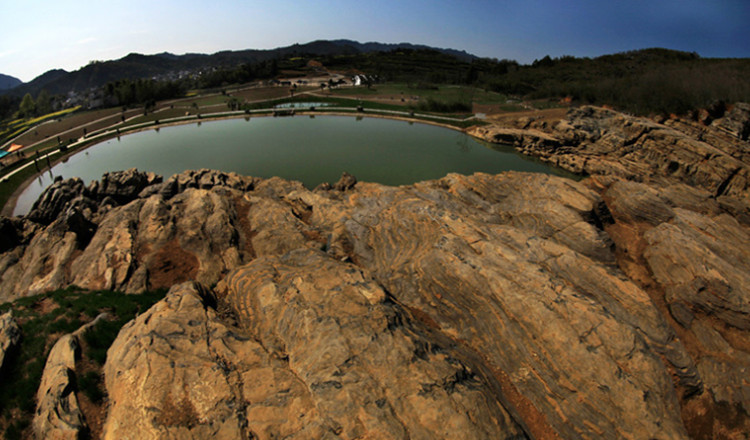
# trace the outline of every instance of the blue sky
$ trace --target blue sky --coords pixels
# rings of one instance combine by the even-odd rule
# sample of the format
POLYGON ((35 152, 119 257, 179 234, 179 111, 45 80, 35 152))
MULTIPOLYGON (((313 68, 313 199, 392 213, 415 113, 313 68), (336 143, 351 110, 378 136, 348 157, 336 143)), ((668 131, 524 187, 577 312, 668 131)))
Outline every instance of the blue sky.
POLYGON ((151 54, 166 51, 179 54, 190 52, 212 53, 220 50, 265 49, 322 39, 346 38, 360 41, 407 42, 466 50, 479 56, 514 59, 526 64, 546 55, 594 56, 648 47, 663 47, 696 52, 705 57, 750 57, 750 0, 518 0, 352 1, 248 0, 181 1, 105 0, 92 1, 4 0, 0 14, 0 72, 28 81, 52 68, 75 70, 94 60, 118 59, 132 52, 151 54))

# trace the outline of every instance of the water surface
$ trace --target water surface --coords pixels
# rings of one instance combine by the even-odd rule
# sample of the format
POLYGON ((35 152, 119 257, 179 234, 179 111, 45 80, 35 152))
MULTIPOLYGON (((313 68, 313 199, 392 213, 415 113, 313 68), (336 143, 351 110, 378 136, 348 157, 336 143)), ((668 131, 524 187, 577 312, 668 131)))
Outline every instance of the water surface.
POLYGON ((436 126, 385 119, 326 116, 311 117, 300 116, 280 118, 263 117, 227 120, 168 127, 131 134, 95 145, 73 155, 34 181, 20 196, 13 215, 25 215, 43 190, 57 176, 82 178, 86 183, 100 179, 104 172, 134 168, 144 171, 151 171, 166 177, 191 169, 207 168, 260 177, 278 176, 300 181, 308 188, 313 188, 322 182, 336 182, 344 170, 352 174, 359 180, 398 185, 439 178, 451 172, 470 174, 477 172, 497 173, 508 170, 559 173, 555 169, 518 154, 508 147, 489 147, 460 132, 436 126))

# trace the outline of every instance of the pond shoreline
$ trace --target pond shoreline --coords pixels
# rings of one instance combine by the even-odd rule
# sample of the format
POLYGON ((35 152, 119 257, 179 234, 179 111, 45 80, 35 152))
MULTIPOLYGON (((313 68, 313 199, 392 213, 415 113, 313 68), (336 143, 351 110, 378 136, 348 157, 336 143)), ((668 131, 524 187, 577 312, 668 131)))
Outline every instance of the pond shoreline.
MULTIPOLYGON (((70 149, 61 155, 49 160, 49 167, 44 167, 20 183, 8 199, 0 211, 1 216, 12 217, 21 194, 37 179, 56 165, 64 161, 71 156, 109 140, 133 134, 162 128, 236 119, 259 118, 290 118, 302 116, 319 116, 323 117, 332 116, 363 118, 374 118, 424 124, 451 129, 468 135, 467 128, 461 128, 447 123, 415 117, 391 114, 374 113, 378 110, 352 111, 346 111, 335 109, 327 110, 323 108, 313 110, 302 110, 296 109, 293 115, 278 116, 273 114, 273 109, 263 109, 255 114, 242 112, 223 113, 219 115, 192 116, 178 120, 155 123, 148 123, 118 132, 114 130, 105 130, 99 133, 91 133, 88 139, 83 140, 84 144, 70 149)), ((480 139, 472 135, 473 139, 480 139)))

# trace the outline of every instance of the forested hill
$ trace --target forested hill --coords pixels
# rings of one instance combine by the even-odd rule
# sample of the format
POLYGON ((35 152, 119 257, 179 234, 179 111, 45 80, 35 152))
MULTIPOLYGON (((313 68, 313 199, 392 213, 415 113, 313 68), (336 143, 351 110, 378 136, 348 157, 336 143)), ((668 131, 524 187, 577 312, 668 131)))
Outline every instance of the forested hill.
POLYGON ((608 105, 637 114, 662 113, 682 114, 697 108, 704 108, 720 101, 730 102, 750 101, 750 58, 736 59, 701 58, 698 54, 658 48, 654 48, 602 56, 593 59, 568 56, 556 58, 546 57, 529 65, 509 69, 502 75, 480 75, 480 80, 487 89, 531 99, 552 98, 566 98, 578 103, 608 105))
POLYGON ((0 91, 10 89, 19 85, 22 84, 22 81, 15 77, 3 74, 0 74, 0 91))
POLYGON ((103 86, 110 82, 122 79, 158 78, 171 80, 200 72, 228 69, 243 65, 250 65, 266 61, 283 59, 298 56, 310 56, 351 55, 398 49, 427 49, 459 58, 464 61, 476 58, 467 52, 450 49, 440 49, 406 43, 393 44, 373 43, 361 43, 350 40, 338 40, 332 41, 321 40, 266 50, 223 51, 212 54, 191 54, 177 55, 166 53, 147 55, 132 53, 118 60, 106 61, 93 61, 83 68, 70 73, 60 70, 49 71, 31 82, 6 92, 19 97, 29 93, 35 96, 44 88, 51 94, 62 94, 71 91, 81 91, 103 86))
POLYGON ((100 87, 111 89, 126 80, 147 79, 147 89, 166 90, 169 96, 152 96, 137 103, 179 96, 186 90, 221 87, 277 77, 295 72, 302 74, 313 60, 331 71, 365 73, 386 81, 406 83, 416 87, 433 87, 449 84, 470 85, 521 100, 563 100, 576 104, 608 105, 636 114, 682 114, 722 102, 750 101, 750 59, 728 59, 702 58, 698 54, 657 48, 633 51, 591 58, 565 56, 554 58, 548 56, 524 66, 515 61, 480 58, 456 50, 427 48, 404 43, 394 45, 337 40, 319 41, 269 50, 224 51, 210 55, 200 54, 175 55, 167 53, 152 55, 131 54, 116 61, 93 62, 76 72, 50 71, 31 82, 15 88, 0 98, 0 107, 8 107, 4 114, 10 114, 25 93, 38 96, 42 89, 54 95, 100 87))

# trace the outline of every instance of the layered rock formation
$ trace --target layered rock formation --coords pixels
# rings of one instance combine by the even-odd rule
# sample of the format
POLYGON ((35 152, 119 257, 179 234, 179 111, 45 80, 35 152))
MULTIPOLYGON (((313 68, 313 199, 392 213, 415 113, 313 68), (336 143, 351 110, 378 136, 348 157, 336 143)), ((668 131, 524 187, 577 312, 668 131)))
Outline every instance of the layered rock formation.
POLYGON ((750 429, 749 341, 750 319, 750 214, 745 177, 747 166, 739 148, 710 145, 674 127, 598 109, 579 109, 553 127, 483 128, 485 137, 504 131, 550 160, 604 173, 578 182, 558 177, 525 173, 457 175, 397 188, 355 181, 351 176, 312 191, 297 183, 275 178, 264 180, 204 170, 176 175, 165 181, 133 171, 108 175, 105 182, 86 186, 75 180, 55 183, 25 220, 13 220, 16 244, 0 256, 4 299, 74 284, 131 291, 173 286, 166 298, 125 326, 109 351, 105 374, 109 402, 103 435, 107 438, 650 438, 738 438, 750 429), (715 155, 696 159, 705 149, 715 155))
POLYGON ((470 129, 471 134, 491 142, 512 144, 522 153, 534 156, 574 172, 595 175, 613 175, 636 181, 650 180, 654 177, 673 179, 708 190, 715 196, 731 195, 748 197, 750 182, 750 148, 747 138, 750 127, 750 105, 741 103, 736 105, 722 117, 714 120, 707 126, 696 122, 674 118, 659 123, 651 119, 634 117, 603 108, 587 107, 570 109, 566 118, 555 123, 528 117, 506 122, 504 126, 492 125, 470 129))

